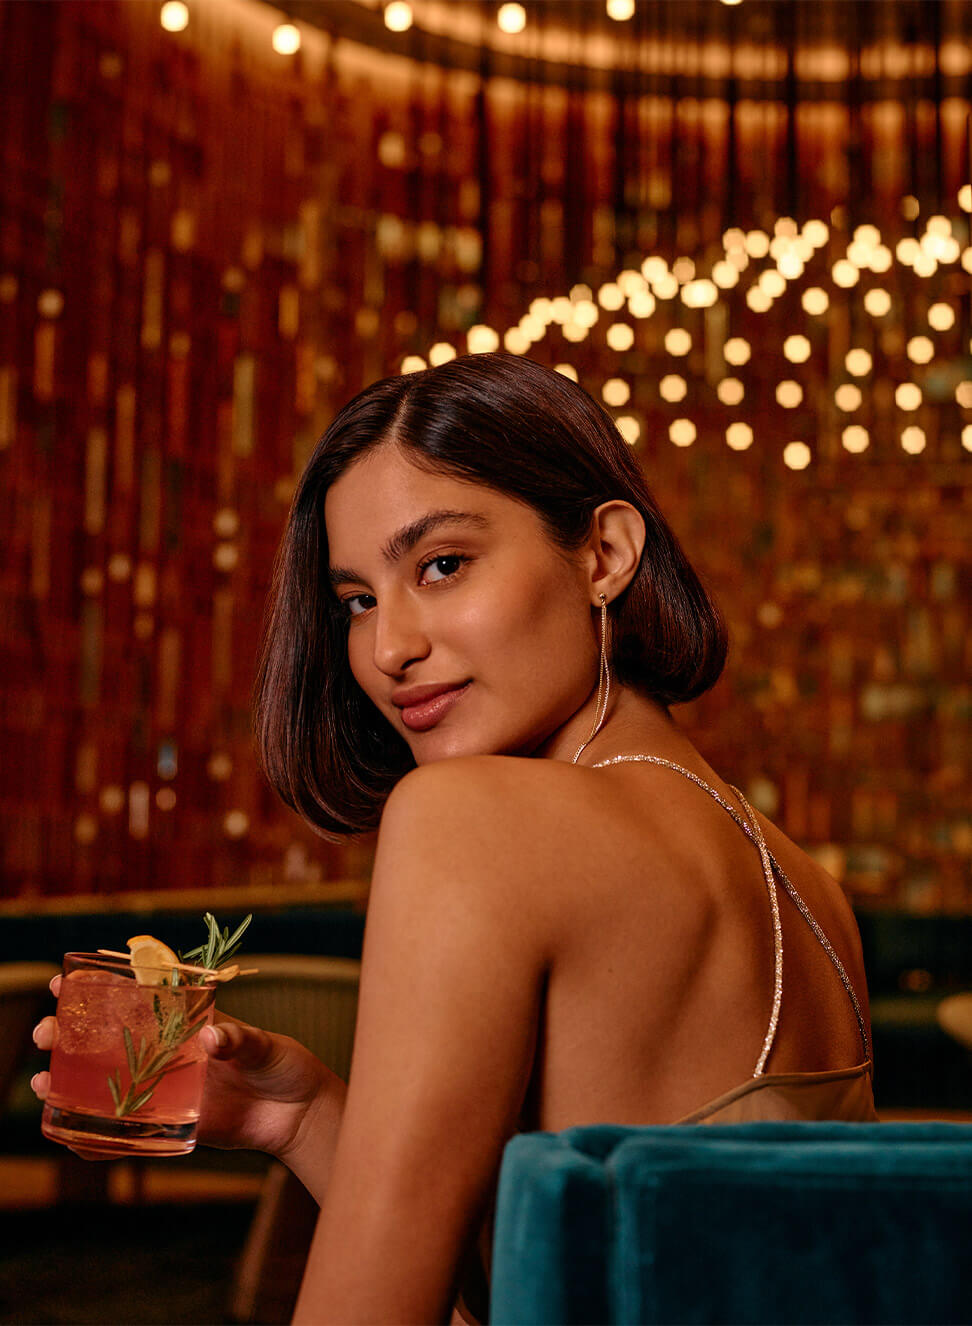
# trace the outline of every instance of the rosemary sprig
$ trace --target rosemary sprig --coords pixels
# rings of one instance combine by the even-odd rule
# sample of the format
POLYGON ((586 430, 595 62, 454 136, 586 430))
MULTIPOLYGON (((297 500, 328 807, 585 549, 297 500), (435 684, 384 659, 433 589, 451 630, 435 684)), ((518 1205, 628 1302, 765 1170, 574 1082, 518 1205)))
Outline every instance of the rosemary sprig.
MULTIPOLYGON (((153 1009, 159 1028, 158 1041, 151 1046, 142 1035, 136 1050, 130 1027, 122 1027, 129 1078, 129 1086, 123 1090, 121 1067, 108 1075, 107 1080, 115 1107, 115 1115, 120 1118, 134 1113, 148 1103, 162 1078, 175 1067, 174 1061, 185 1044, 207 1024, 207 1012, 190 1022, 184 1009, 177 1002, 165 1010, 157 993, 153 999, 153 1009)), ((179 953, 180 962, 194 963, 209 970, 216 970, 225 965, 240 947, 242 936, 252 920, 252 914, 247 915, 231 936, 227 926, 221 932, 214 916, 207 912, 204 917, 208 932, 206 942, 185 954, 179 953)), ((169 988, 186 983, 186 977, 174 968, 170 975, 169 988)), ((189 983, 202 984, 206 977, 199 975, 189 983)))
POLYGON ((154 995, 153 1008, 160 1030, 158 1044, 150 1046, 142 1035, 137 1052, 129 1026, 122 1026, 130 1082, 126 1091, 122 1094, 122 1069, 108 1075, 108 1084, 115 1106, 115 1117, 122 1117, 135 1112, 149 1101, 162 1078, 174 1066, 173 1061, 186 1043, 200 1031, 207 1021, 206 1013, 189 1023, 183 1008, 176 1006, 163 1012, 160 996, 154 995))
POLYGON ((221 933, 213 913, 207 912, 204 917, 208 929, 207 942, 185 953, 179 952, 180 962, 193 963, 210 970, 216 970, 227 963, 241 946, 242 937, 252 920, 252 913, 247 915, 231 936, 228 927, 224 927, 221 933))

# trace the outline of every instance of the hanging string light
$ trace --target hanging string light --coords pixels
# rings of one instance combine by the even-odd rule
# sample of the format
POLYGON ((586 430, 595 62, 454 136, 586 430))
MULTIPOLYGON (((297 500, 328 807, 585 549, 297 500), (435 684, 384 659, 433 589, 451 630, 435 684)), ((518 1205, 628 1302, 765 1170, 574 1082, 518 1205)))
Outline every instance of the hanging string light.
POLYGON ((161 7, 159 18, 162 28, 169 32, 179 32, 185 30, 189 22, 189 11, 187 5, 181 0, 167 0, 161 7))
POLYGON ((392 32, 404 32, 411 28, 413 21, 413 14, 411 6, 406 0, 393 0, 385 6, 383 18, 385 25, 392 32))
POLYGON ((294 54, 301 46, 301 37, 299 29, 293 23, 285 23, 277 26, 272 33, 271 42, 273 50, 279 54, 286 55, 294 54))
POLYGON ((513 35, 522 32, 526 25, 527 18, 526 11, 520 3, 504 3, 500 8, 497 14, 497 24, 504 33, 513 35))

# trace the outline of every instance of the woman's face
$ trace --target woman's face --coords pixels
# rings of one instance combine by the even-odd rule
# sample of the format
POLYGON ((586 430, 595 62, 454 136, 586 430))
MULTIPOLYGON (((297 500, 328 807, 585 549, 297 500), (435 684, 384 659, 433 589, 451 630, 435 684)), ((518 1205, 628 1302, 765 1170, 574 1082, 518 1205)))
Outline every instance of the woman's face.
POLYGON ((330 488, 324 505, 333 587, 348 616, 349 661, 356 683, 408 743, 418 765, 452 756, 488 753, 526 754, 551 737, 587 701, 597 677, 597 640, 592 621, 590 581, 581 557, 571 558, 551 543, 534 509, 482 485, 418 468, 395 443, 386 443, 357 460, 330 488))

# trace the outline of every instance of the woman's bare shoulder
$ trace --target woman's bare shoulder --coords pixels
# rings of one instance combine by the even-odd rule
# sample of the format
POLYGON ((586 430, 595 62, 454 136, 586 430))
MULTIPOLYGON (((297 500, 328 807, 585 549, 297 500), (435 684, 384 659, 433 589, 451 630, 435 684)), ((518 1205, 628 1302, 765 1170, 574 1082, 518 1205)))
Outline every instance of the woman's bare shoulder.
POLYGON ((493 755, 472 755, 443 760, 413 769, 397 783, 389 798, 382 817, 381 833, 403 821, 414 823, 416 817, 437 816, 442 822, 444 812, 448 811, 447 822, 441 823, 441 831, 468 829, 470 821, 506 839, 528 812, 534 828, 549 820, 563 823, 565 809, 590 801, 593 771, 555 760, 493 755))
POLYGON ((514 884, 537 874, 566 869, 588 841, 595 822, 588 809, 596 774, 560 761, 478 754, 440 761, 414 769, 399 781, 386 804, 378 836, 378 856, 417 853, 429 863, 436 860, 445 868, 460 862, 466 877, 481 871, 494 880, 502 877, 514 884))

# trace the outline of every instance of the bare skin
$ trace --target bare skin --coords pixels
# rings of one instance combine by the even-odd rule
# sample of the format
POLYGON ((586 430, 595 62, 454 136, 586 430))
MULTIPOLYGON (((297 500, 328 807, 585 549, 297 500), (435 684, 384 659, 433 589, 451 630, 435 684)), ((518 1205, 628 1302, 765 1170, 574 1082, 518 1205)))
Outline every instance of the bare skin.
MULTIPOLYGON (((348 1091, 293 1043, 233 1023, 224 1046, 204 1032, 213 1060, 200 1139, 224 1145, 259 1145, 286 1159, 323 1205, 296 1317, 305 1322, 449 1321, 462 1259, 489 1207, 503 1145, 517 1127, 551 1129, 602 1121, 635 1124, 671 1122, 752 1076, 773 994, 770 914, 758 852, 720 806, 679 774, 650 765, 590 766, 617 754, 648 753, 676 761, 735 799, 663 707, 632 688, 615 687, 607 722, 574 766, 572 756, 591 731, 597 676, 599 594, 613 602, 635 574, 643 542, 642 518, 623 502, 605 503, 586 545, 570 558, 552 544, 534 511, 488 489, 420 470, 388 444, 353 465, 328 493, 326 516, 336 594, 349 608, 349 661, 358 684, 409 742, 418 766, 396 786, 383 815, 370 897, 354 1058, 348 1091), (463 692, 426 728, 421 705, 402 708, 410 688, 445 683, 463 692), (386 555, 390 539, 425 520, 426 530, 397 560, 386 555), (474 519, 440 520, 446 510, 474 519)), ((784 898, 784 1009, 768 1072, 803 1071, 855 1065, 862 1057, 856 1022, 830 963, 791 904, 784 898)), ((761 818, 768 845, 823 925, 863 999, 865 988, 856 926, 838 885, 777 829, 761 818)), ((38 1043, 50 1044, 49 1020, 38 1029, 38 1043)))

